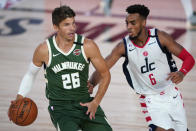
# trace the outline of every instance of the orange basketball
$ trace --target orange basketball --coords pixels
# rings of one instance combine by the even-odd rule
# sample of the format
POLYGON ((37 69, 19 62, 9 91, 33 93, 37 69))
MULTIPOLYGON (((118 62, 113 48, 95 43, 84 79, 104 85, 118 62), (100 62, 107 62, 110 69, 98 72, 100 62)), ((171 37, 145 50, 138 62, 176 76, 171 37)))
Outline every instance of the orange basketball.
POLYGON ((12 122, 13 122, 17 125, 21 126, 25 126, 29 125, 34 122, 37 116, 38 112, 37 106, 36 105, 34 101, 29 98, 26 98, 26 97, 22 99, 17 101, 16 103, 12 103, 9 108, 9 116, 12 122))

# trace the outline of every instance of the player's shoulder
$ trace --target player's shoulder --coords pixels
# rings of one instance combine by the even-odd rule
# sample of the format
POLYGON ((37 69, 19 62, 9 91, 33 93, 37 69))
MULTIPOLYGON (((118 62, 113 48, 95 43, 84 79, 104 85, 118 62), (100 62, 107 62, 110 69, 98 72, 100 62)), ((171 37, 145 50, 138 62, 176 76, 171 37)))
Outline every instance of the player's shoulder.
POLYGON ((170 42, 171 41, 173 41, 173 39, 171 35, 170 35, 166 32, 162 30, 157 30, 158 37, 161 44, 164 45, 170 42))
POLYGON ((84 39, 84 43, 87 44, 92 44, 94 41, 91 39, 85 37, 84 39))
POLYGON ((84 38, 84 43, 83 44, 85 48, 94 48, 94 47, 98 45, 94 42, 96 41, 92 41, 94 40, 88 38, 84 38))
POLYGON ((45 41, 39 44, 38 45, 36 49, 35 50, 36 53, 44 55, 42 54, 48 54, 48 47, 46 41, 45 41))
POLYGON ((45 50, 49 48, 48 47, 46 41, 42 42, 43 43, 38 44, 37 49, 41 50, 45 50))
POLYGON ((126 51, 125 50, 125 46, 126 42, 125 44, 123 40, 121 40, 114 48, 112 52, 116 54, 116 55, 123 56, 124 56, 126 51))
POLYGON ((158 38, 159 37, 164 37, 162 38, 166 37, 170 37, 170 35, 166 32, 162 30, 157 29, 158 38))
POLYGON ((118 46, 123 46, 123 48, 125 43, 122 39, 117 45, 118 46))
POLYGON ((99 48, 97 44, 91 39, 87 38, 85 38, 84 41, 83 45, 85 54, 86 54, 87 58, 89 58, 97 54, 99 54, 99 48))

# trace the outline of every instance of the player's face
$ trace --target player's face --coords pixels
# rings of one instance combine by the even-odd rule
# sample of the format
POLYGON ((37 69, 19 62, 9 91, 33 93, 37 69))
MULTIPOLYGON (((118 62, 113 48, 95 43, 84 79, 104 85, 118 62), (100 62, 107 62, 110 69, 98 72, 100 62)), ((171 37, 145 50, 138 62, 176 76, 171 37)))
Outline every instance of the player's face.
POLYGON ((126 24, 129 35, 131 38, 136 39, 140 34, 143 27, 144 25, 145 27, 145 22, 144 18, 143 18, 137 13, 133 13, 135 14, 128 14, 126 18, 126 24))
POLYGON ((61 22, 60 22, 59 26, 56 26, 55 28, 60 36, 65 39, 69 40, 73 40, 74 38, 74 37, 76 30, 76 26, 74 17, 70 17, 72 18, 67 18, 65 19, 61 22))

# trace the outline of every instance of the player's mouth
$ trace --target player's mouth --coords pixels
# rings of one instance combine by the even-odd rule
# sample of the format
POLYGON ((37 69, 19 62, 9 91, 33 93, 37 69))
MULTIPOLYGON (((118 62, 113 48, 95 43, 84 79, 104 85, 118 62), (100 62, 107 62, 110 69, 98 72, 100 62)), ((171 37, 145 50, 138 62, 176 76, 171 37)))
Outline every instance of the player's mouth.
POLYGON ((74 34, 76 33, 69 33, 68 36, 70 37, 74 37, 74 34))
POLYGON ((133 32, 128 32, 129 36, 134 37, 134 36, 133 32))

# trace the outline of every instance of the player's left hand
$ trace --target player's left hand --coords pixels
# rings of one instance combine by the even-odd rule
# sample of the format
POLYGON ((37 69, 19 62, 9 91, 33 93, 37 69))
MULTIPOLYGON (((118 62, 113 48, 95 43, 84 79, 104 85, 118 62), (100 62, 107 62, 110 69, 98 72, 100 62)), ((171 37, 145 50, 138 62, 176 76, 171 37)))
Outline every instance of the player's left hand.
MULTIPOLYGON (((13 105, 17 106, 19 103, 18 104, 19 100, 20 100, 24 98, 22 95, 18 94, 17 93, 16 99, 11 101, 11 105, 9 106, 13 105)), ((10 122, 11 120, 11 116, 10 118, 11 115, 8 109, 8 115, 10 122)))
POLYGON ((88 102, 88 103, 80 103, 81 106, 86 106, 88 109, 86 113, 88 115, 89 114, 89 117, 92 120, 94 118, 95 119, 95 114, 97 110, 98 104, 95 102, 94 101, 88 102), (90 113, 90 114, 89 113, 90 113))
POLYGON ((93 93, 94 85, 92 84, 88 81, 87 82, 87 86, 89 94, 92 94, 93 93))
POLYGON ((183 79, 185 75, 181 72, 179 71, 175 72, 172 72, 167 75, 169 75, 167 79, 168 81, 170 79, 173 83, 177 84, 180 83, 183 79))

